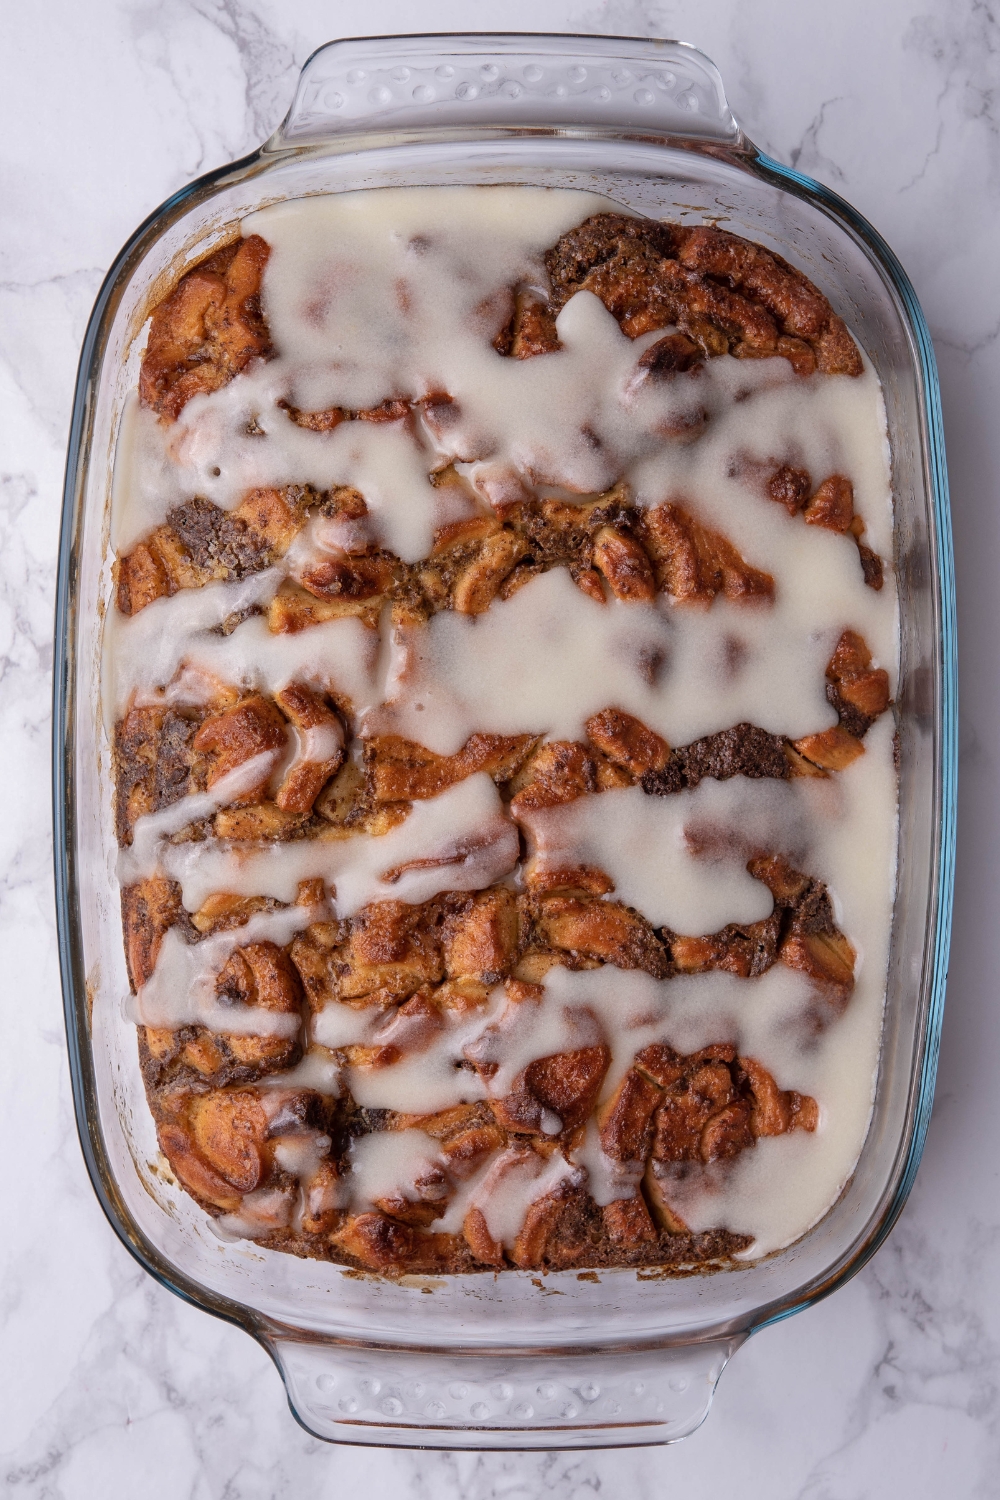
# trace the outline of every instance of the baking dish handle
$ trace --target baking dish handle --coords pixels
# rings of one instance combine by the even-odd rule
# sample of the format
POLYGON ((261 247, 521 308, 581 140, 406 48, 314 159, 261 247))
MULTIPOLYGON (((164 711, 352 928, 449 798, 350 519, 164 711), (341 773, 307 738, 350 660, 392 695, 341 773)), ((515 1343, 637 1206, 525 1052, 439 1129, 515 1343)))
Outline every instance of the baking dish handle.
POLYGON ((521 1355, 387 1349, 308 1342, 285 1337, 263 1339, 283 1378, 292 1412, 308 1431, 325 1440, 356 1444, 484 1449, 556 1449, 629 1446, 671 1442, 691 1434, 707 1416, 720 1374, 745 1334, 728 1338, 653 1350, 532 1351, 521 1355))
POLYGON ((690 44, 668 40, 554 35, 481 34, 347 39, 318 48, 304 66, 289 114, 262 151, 274 153, 336 142, 338 138, 387 133, 397 140, 411 132, 481 129, 494 133, 598 134, 613 131, 740 148, 745 141, 729 107, 720 75, 712 62, 690 44))

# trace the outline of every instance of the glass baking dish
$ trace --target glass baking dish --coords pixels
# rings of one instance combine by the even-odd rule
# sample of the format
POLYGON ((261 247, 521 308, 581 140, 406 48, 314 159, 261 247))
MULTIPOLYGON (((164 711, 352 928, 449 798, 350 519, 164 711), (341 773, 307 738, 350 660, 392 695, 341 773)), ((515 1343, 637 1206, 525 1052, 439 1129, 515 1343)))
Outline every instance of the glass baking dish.
POLYGON ((929 334, 909 281, 889 249, 861 217, 827 189, 761 155, 735 124, 716 68, 693 48, 674 42, 574 36, 463 35, 343 40, 319 49, 304 67, 289 117, 260 150, 183 188, 136 231, 115 262, 98 297, 82 352, 67 465, 56 613, 54 800, 58 924, 69 1050, 79 1133, 95 1190, 117 1234, 146 1269, 180 1296, 247 1329, 275 1358, 296 1417, 318 1437, 354 1443, 480 1448, 593 1447, 667 1442, 690 1433, 705 1416, 725 1361, 752 1332, 829 1294, 863 1266, 890 1230, 912 1185, 931 1108, 942 1015, 951 916, 956 774, 956 689, 953 566, 938 384, 929 334), (404 1278, 395 1282, 216 1238, 200 1209, 162 1174, 138 1067, 134 1030, 121 1018, 126 982, 115 866, 109 743, 102 727, 100 656, 104 612, 112 596, 109 527, 112 464, 124 400, 136 381, 146 312, 182 269, 249 212, 281 199, 384 185, 505 183, 585 187, 653 217, 716 222, 773 248, 819 283, 872 358, 884 390, 892 455, 902 659, 896 708, 900 761, 899 865, 883 1044, 872 1123, 854 1176, 827 1215, 792 1247, 737 1270, 678 1278, 638 1271, 404 1278))

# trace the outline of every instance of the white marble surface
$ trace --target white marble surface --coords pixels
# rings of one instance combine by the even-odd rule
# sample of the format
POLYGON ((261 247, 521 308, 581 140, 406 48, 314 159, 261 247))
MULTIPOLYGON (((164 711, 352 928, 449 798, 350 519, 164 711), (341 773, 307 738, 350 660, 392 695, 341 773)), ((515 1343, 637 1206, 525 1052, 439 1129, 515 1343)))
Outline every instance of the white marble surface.
POLYGON ((1000 527, 997 508, 1000 376, 1000 15, 993 0, 659 0, 372 1, 360 12, 341 0, 42 0, 6 8, 0 62, 3 213, 0 223, 0 723, 5 792, 0 832, 0 954, 4 1045, 0 1051, 0 1254, 0 1489, 23 1500, 360 1495, 401 1500, 576 1500, 625 1491, 643 1500, 677 1492, 701 1500, 736 1482, 744 1500, 934 1500, 997 1495, 1000 1451, 1000 1214, 995 1069, 1000 1063, 1000 1030, 995 1021, 1000 704, 994 660, 1000 624, 1000 527), (50 630, 59 501, 75 359, 103 271, 134 225, 190 177, 254 147, 278 122, 308 51, 336 35, 465 26, 677 35, 700 45, 720 66, 736 111, 758 144, 840 191, 882 230, 911 274, 930 321, 941 363, 956 527, 964 681, 961 837, 954 953, 937 1102, 921 1176, 900 1224, 870 1267, 831 1300, 753 1339, 725 1374, 708 1424, 677 1448, 583 1455, 441 1455, 326 1448, 295 1426, 268 1358, 245 1336, 184 1305, 137 1269, 104 1222, 86 1178, 74 1130, 64 1052, 50 881, 48 762, 50 630))

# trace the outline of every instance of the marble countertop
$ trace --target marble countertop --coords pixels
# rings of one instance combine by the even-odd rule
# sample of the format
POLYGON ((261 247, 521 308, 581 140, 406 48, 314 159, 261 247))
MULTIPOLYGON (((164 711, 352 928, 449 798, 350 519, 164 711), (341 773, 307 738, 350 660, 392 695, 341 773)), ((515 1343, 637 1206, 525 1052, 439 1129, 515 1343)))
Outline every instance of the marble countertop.
POLYGON ((1000 277, 1000 15, 985 0, 845 0, 837 7, 793 0, 483 0, 373 0, 360 16, 345 0, 45 0, 7 10, 0 62, 1 158, 5 208, 0 236, 0 732, 8 789, 0 832, 0 946, 5 1044, 0 1055, 0 1257, 0 1489, 19 1500, 161 1500, 349 1494, 404 1500, 577 1500, 625 1490, 640 1500, 677 1492, 702 1500, 735 1483, 745 1500, 864 1500, 904 1493, 912 1500, 995 1495, 1000 1454, 1000 1141, 992 1069, 1000 1060, 991 944, 997 932, 1000 702, 995 664, 1000 626, 1000 419, 1000 277), (731 1363, 705 1427, 675 1448, 583 1454, 429 1454, 326 1447, 294 1425, 270 1360, 247 1336, 185 1305, 146 1276, 120 1247, 92 1195, 75 1134, 65 1056, 51 891, 48 756, 51 614, 63 463, 76 360, 90 308, 108 264, 133 227, 189 178, 255 147, 281 119, 305 56, 332 36, 413 30, 416 14, 424 30, 525 28, 678 36, 700 45, 720 66, 735 112, 758 145, 843 193, 886 237, 911 275, 928 317, 941 367, 956 536, 963 685, 960 852, 953 956, 936 1106, 917 1187, 891 1238, 862 1274, 825 1303, 759 1335, 731 1363))

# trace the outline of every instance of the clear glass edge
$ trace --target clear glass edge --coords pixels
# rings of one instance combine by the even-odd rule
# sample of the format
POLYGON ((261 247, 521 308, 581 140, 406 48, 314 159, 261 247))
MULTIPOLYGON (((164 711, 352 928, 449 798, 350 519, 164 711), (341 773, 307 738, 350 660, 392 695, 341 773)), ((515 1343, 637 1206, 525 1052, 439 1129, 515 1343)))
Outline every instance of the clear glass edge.
MULTIPOLYGON (((607 61, 613 49, 617 61, 640 59, 657 67, 674 48, 677 63, 693 62, 695 69, 702 68, 717 91, 718 119, 714 122, 705 121, 683 138, 700 146, 716 144, 741 150, 746 139, 731 110, 722 77, 714 62, 695 45, 677 38, 621 36, 612 37, 583 33, 468 32, 454 33, 441 32, 341 38, 317 46, 303 64, 289 110, 271 137, 260 147, 262 155, 318 146, 322 149, 342 149, 344 142, 355 142, 366 133, 364 126, 344 127, 332 113, 327 131, 314 134, 297 129, 297 120, 304 110, 304 97, 310 73, 324 55, 335 51, 363 53, 374 46, 382 53, 383 71, 393 59, 389 51, 407 63, 430 52, 434 43, 440 44, 442 57, 468 58, 490 52, 502 55, 518 51, 524 56, 553 54, 565 60, 567 52, 576 47, 576 54, 607 61)), ((518 128, 496 122, 475 127, 480 131, 525 133, 524 122, 518 128)), ((572 133, 572 127, 538 123, 534 127, 539 133, 572 133)), ((410 127, 396 130, 388 122, 368 128, 405 136, 410 127)), ((649 134, 679 139, 661 125, 647 124, 649 134)), ((604 128, 623 127, 610 110, 605 117, 604 128)), ((377 106, 364 112, 374 120, 380 115, 377 106)), ((439 122, 435 128, 443 132, 450 128, 439 122)), ((576 101, 586 108, 586 100, 576 101)))
MULTIPOLYGON (((82 481, 86 470, 92 414, 91 396, 118 290, 149 245, 191 206, 229 183, 259 175, 272 163, 262 149, 203 176, 168 198, 133 234, 114 262, 99 293, 84 340, 78 372, 67 456, 56 589, 53 728, 53 817, 57 932, 74 1108, 81 1147, 95 1193, 116 1234, 135 1259, 164 1286, 188 1302, 249 1331, 275 1357, 274 1340, 305 1337, 302 1332, 261 1316, 245 1305, 214 1294, 165 1260, 131 1220, 110 1170, 98 1116, 89 1038, 83 957, 75 915, 79 895, 70 832, 74 819, 73 725, 74 606, 82 481)), ((925 424, 924 438, 934 507, 934 553, 939 651, 935 734, 938 829, 936 896, 929 916, 933 923, 931 974, 922 1024, 920 1079, 880 1207, 833 1267, 775 1303, 760 1307, 742 1327, 725 1326, 656 1341, 652 1348, 746 1336, 812 1305, 841 1286, 866 1264, 891 1230, 913 1185, 930 1118, 939 1051, 948 963, 954 877, 957 762, 957 674, 953 551, 939 384, 929 331, 913 287, 892 251, 873 227, 844 200, 820 183, 765 156, 745 140, 723 152, 732 164, 814 204, 859 240, 900 301, 916 355, 925 424)), ((384 134, 366 135, 295 149, 295 154, 327 154, 387 141, 384 134)), ((531 134, 485 127, 461 132, 463 138, 531 134)), ((706 150, 705 140, 670 137, 670 144, 696 152, 706 150)), ((530 1357, 542 1350, 506 1350, 498 1344, 490 1352, 530 1357)), ((593 138, 621 134, 587 129, 577 133, 593 138)), ((582 1356, 596 1345, 572 1346, 582 1356)), ((558 136, 571 132, 548 129, 543 133, 558 136)), ((395 1347, 380 1339, 381 1350, 395 1347)))

